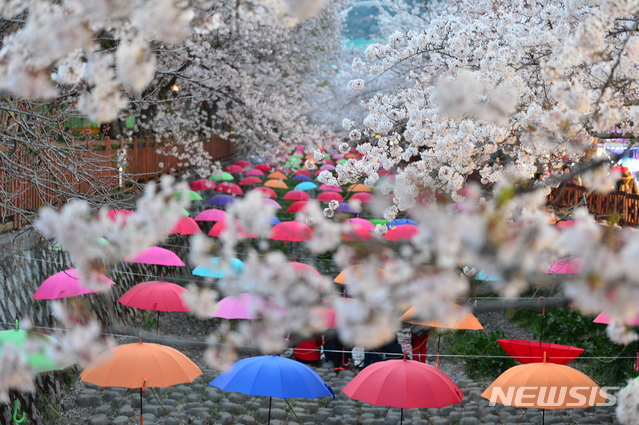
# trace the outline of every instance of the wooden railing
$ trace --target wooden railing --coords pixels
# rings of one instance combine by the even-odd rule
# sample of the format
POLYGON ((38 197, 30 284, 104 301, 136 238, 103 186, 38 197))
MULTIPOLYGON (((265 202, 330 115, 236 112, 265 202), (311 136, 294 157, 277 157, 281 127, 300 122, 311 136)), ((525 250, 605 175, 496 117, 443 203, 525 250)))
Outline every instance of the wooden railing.
POLYGON ((635 195, 620 191, 615 191, 605 194, 594 192, 588 194, 589 189, 582 186, 578 186, 573 184, 568 184, 554 189, 548 197, 548 204, 559 208, 567 208, 585 202, 590 213, 601 219, 618 219, 618 223, 622 226, 639 227, 639 195, 635 195))
MULTIPOLYGON (((27 177, 19 178, 9 177, 8 173, 0 170, 0 185, 7 196, 0 201, 0 231, 20 228, 21 216, 34 212, 44 205, 60 205, 67 201, 60 194, 69 191, 69 187, 73 187, 73 192, 79 195, 91 195, 95 193, 95 181, 100 181, 101 189, 114 190, 124 183, 130 182, 145 183, 159 178, 162 174, 173 173, 178 175, 192 170, 179 156, 184 153, 184 145, 172 144, 169 139, 158 143, 149 139, 111 140, 107 137, 103 140, 90 140, 79 142, 83 150, 79 155, 87 160, 85 164, 74 164, 72 160, 64 161, 64 156, 55 158, 63 162, 54 170, 43 169, 34 165, 39 159, 35 156, 19 151, 13 153, 14 163, 6 165, 13 169, 11 176, 22 175, 27 177), (118 169, 117 154, 123 143, 126 147, 127 164, 122 171, 125 175, 121 176, 118 169), (76 167, 83 166, 82 172, 91 177, 83 180, 76 167), (173 146, 177 149, 173 154, 164 154, 163 152, 172 150, 173 146), (63 182, 66 190, 58 190, 63 182)), ((203 144, 204 150, 210 154, 215 161, 223 160, 234 154, 234 146, 232 142, 214 136, 203 144)))

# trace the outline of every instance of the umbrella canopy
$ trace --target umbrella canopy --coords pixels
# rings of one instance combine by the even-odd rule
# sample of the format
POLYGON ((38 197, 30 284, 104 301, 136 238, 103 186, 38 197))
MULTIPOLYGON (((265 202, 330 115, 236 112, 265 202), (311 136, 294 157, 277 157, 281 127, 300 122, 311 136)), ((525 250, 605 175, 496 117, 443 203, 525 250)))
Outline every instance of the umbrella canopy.
POLYGON ((247 176, 264 176, 264 172, 258 169, 253 169, 246 171, 244 174, 247 176))
POLYGON ((240 186, 247 185, 258 184, 262 183, 261 179, 260 179, 257 177, 250 176, 243 179, 237 184, 240 186))
MULTIPOLYGON (((342 271, 334 280, 335 283, 343 284, 347 284, 352 283, 355 281, 364 279, 366 276, 363 265, 355 265, 347 268, 342 271)), ((381 268, 377 268, 377 278, 381 280, 390 280, 391 276, 388 272, 381 268)))
POLYGON ((569 274, 580 274, 581 272, 584 260, 581 258, 571 257, 567 257, 557 261, 545 269, 543 273, 569 274))
POLYGON ((224 261, 219 257, 214 257, 208 266, 197 266, 192 272, 193 275, 205 277, 222 278, 229 276, 240 277, 244 271, 245 265, 242 261, 236 258, 228 258, 224 261))
POLYGON ((271 173, 266 177, 269 179, 274 179, 285 180, 289 178, 285 175, 285 174, 280 171, 276 171, 272 173, 271 173))
MULTIPOLYGON (((444 323, 438 320, 428 321, 425 322, 415 319, 416 307, 411 307, 400 319, 400 320, 408 323, 431 327, 461 330, 480 330, 484 328, 474 315, 471 313, 466 313, 459 319, 453 323, 444 323)), ((458 311, 462 309, 462 306, 457 306, 458 311)))
POLYGON ((278 188, 279 188, 285 189, 289 187, 283 181, 279 180, 267 180, 264 184, 265 187, 278 188))
MULTIPOLYGON (((257 235, 252 233, 247 232, 240 226, 240 221, 236 219, 235 222, 235 237, 239 239, 257 238, 257 235)), ((226 220, 222 221, 218 221, 212 228, 208 233, 210 236, 219 237, 227 228, 226 220)))
POLYGON ((218 192, 228 193, 232 194, 243 195, 244 193, 240 187, 238 185, 229 183, 220 183, 213 189, 218 192))
MULTIPOLYGON (((611 321, 605 311, 601 313, 593 320, 594 323, 609 324, 610 324, 611 321)), ((630 320, 625 323, 629 326, 639 326, 639 314, 638 314, 630 320)))
POLYGON ((275 191, 272 189, 268 187, 256 187, 254 190, 261 192, 263 196, 268 198, 275 199, 278 197, 275 191))
POLYGON ((306 175, 300 174, 301 175, 297 175, 291 180, 298 181, 312 181, 312 179, 310 177, 306 175))
POLYGON ((351 196, 350 196, 349 200, 358 200, 362 203, 369 203, 373 201, 374 200, 374 196, 370 193, 366 192, 357 192, 359 193, 355 193, 351 196))
POLYGON ((271 206, 275 208, 276 209, 282 209, 281 205, 273 199, 267 198, 262 199, 263 203, 271 206))
POLYGON ((147 281, 135 285, 124 294, 118 300, 121 304, 143 310, 188 312, 189 308, 184 303, 181 296, 187 289, 173 283, 161 281, 147 281))
POLYGON ((115 222, 117 218, 117 217, 121 217, 122 223, 125 224, 128 217, 135 214, 136 213, 130 210, 117 209, 115 210, 110 210, 107 212, 107 216, 111 221, 115 222))
POLYGON ((209 209, 201 212, 195 217, 194 221, 222 221, 226 218, 227 214, 225 211, 216 209, 209 209))
POLYGON ((233 203, 237 200, 233 196, 224 194, 219 194, 221 195, 216 195, 210 198, 207 202, 207 204, 221 206, 228 205, 233 203))
POLYGON ((330 191, 340 193, 342 192, 342 189, 338 186, 337 186, 322 184, 319 188, 320 191, 330 191))
MULTIPOLYGON (((192 190, 187 190, 186 193, 187 198, 192 201, 199 201, 204 199, 196 192, 192 190)), ((181 198, 185 192, 179 191, 175 193, 173 197, 177 199, 181 198)))
POLYGON ((295 186, 295 190, 301 190, 303 191, 310 190, 314 189, 318 187, 315 183, 311 182, 302 182, 295 186))
POLYGON ((342 231, 342 239, 349 241, 366 241, 372 239, 372 233, 363 226, 359 224, 352 224, 350 231, 342 231))
POLYGON ((314 235, 312 228, 305 224, 295 221, 289 221, 287 222, 282 222, 274 226, 273 227, 268 237, 273 240, 277 240, 295 242, 310 240, 314 235))
POLYGON ((439 408, 460 403, 464 395, 457 385, 445 374, 431 365, 412 360, 389 360, 372 364, 364 369, 344 387, 342 391, 351 398, 375 405, 396 407, 404 409, 419 408, 439 408))
POLYGON ((198 191, 205 190, 214 189, 216 185, 212 181, 205 179, 199 179, 194 181, 189 184, 190 189, 194 191, 198 191))
POLYGON ((241 167, 250 167, 251 164, 248 161, 244 160, 238 160, 237 162, 236 160, 236 165, 240 166, 241 167))
POLYGON ((190 235, 200 233, 200 229, 196 221, 189 217, 185 216, 181 216, 176 225, 169 234, 190 235))
POLYGON ((270 171, 271 168, 272 167, 266 164, 259 164, 257 165, 256 165, 255 169, 265 172, 270 171))
POLYGON ((211 180, 217 180, 215 181, 222 180, 222 181, 229 180, 234 180, 233 176, 229 173, 228 172, 224 172, 219 175, 213 175, 208 178, 211 180))
MULTIPOLYGON (((33 295, 32 298, 39 300, 48 299, 58 299, 68 297, 74 297, 80 295, 97 292, 99 289, 90 288, 84 287, 81 283, 78 271, 75 269, 69 269, 55 274, 46 279, 39 287, 33 295)), ((116 283, 101 274, 97 276, 100 284, 105 287, 109 285, 113 285, 116 283)))
POLYGON ((318 168, 322 171, 326 170, 331 171, 335 170, 336 167, 334 165, 330 164, 325 164, 318 168))
POLYGON ((299 274, 307 274, 315 276, 313 277, 321 278, 322 276, 316 269, 306 264, 298 262, 289 262, 285 263, 286 268, 287 267, 291 267, 299 274))
POLYGON ((396 219, 386 223, 386 226, 390 228, 402 225, 413 225, 417 226, 419 224, 415 221, 410 219, 404 218, 402 219, 396 219))
POLYGON ((158 265, 169 266, 185 266, 181 259, 174 253, 166 249, 157 247, 151 247, 136 256, 132 259, 125 258, 123 261, 127 262, 158 265))
POLYGON ((399 241, 412 239, 419 231, 419 227, 414 225, 408 224, 403 224, 390 229, 384 236, 385 239, 392 241, 399 241))
POLYGON ((256 310, 259 312, 265 311, 267 309, 273 309, 277 310, 277 314, 284 316, 285 314, 283 307, 276 303, 274 298, 261 295, 257 295, 249 293, 243 293, 237 296, 233 296, 225 297, 216 304, 215 309, 211 316, 230 320, 239 319, 244 319, 251 320, 258 319, 259 315, 254 314, 256 310))
POLYGON ((345 222, 350 223, 354 225, 358 225, 365 228, 366 230, 371 231, 375 230, 375 225, 370 222, 370 221, 360 218, 350 218, 345 221, 345 222))
POLYGON ((338 207, 336 210, 336 211, 345 213, 354 214, 359 214, 360 212, 355 210, 350 207, 348 203, 344 202, 342 202, 338 207))
POLYGON ((584 374, 568 366, 551 363, 543 362, 514 366, 503 373, 480 395, 492 402, 518 407, 550 409, 575 408, 584 408, 606 402, 605 398, 600 394, 601 390, 594 381, 584 374), (570 389, 575 387, 581 387, 577 398, 570 389), (525 395, 521 396, 523 392, 522 388, 525 388, 525 395))
POLYGON ((224 171, 231 173, 242 173, 243 170, 241 166, 237 165, 230 165, 226 167, 225 166, 224 171))
POLYGON ((348 191, 353 192, 371 192, 371 190, 370 188, 363 184, 353 184, 355 185, 351 185, 348 189, 348 191))
POLYGON ((552 363, 565 365, 569 363, 584 352, 584 349, 576 347, 549 343, 542 343, 536 341, 509 339, 498 339, 497 341, 508 354, 518 362, 526 364, 543 362, 545 354, 547 363, 552 363))
POLYGON ((282 199, 284 200, 297 201, 307 201, 311 199, 309 195, 306 192, 298 190, 294 190, 287 192, 282 199))
POLYGON ((340 193, 334 192, 326 191, 328 192, 322 192, 317 198, 318 201, 323 202, 329 202, 333 200, 335 200, 339 202, 342 202, 344 198, 340 193))
POLYGON ((288 207, 286 211, 289 212, 296 213, 302 211, 306 206, 309 202, 307 201, 298 201, 294 202, 288 207))
POLYGON ((301 175, 310 176, 311 174, 309 170, 305 168, 297 170, 294 174, 297 176, 297 175, 301 175))
POLYGON ((6 345, 12 345, 19 349, 25 348, 27 355, 27 363, 38 373, 63 369, 76 363, 76 360, 72 358, 66 359, 65 364, 56 364, 47 352, 53 347, 60 346, 60 343, 52 337, 44 334, 22 330, 18 329, 18 322, 16 319, 16 328, 13 330, 0 331, 0 351, 1 353, 6 345))

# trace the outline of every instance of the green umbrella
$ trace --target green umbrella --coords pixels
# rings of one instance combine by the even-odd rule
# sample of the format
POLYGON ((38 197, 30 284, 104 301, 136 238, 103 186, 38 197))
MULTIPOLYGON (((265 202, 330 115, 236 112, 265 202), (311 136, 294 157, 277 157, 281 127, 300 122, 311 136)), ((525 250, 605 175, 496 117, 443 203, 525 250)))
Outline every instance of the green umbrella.
MULTIPOLYGON (((196 192, 191 190, 190 190, 187 191, 188 198, 192 201, 199 201, 204 199, 196 192)), ((179 191, 174 194, 174 198, 180 198, 182 195, 182 193, 183 192, 179 191)))
POLYGON ((343 164, 347 162, 347 161, 346 159, 342 159, 338 161, 337 160, 337 164, 343 164))
POLYGON ((284 148, 287 149, 285 150, 291 151, 295 149, 295 147, 289 146, 284 148))
POLYGON ((183 208, 181 212, 179 213, 183 216, 190 216, 191 214, 187 210, 183 208))
POLYGON ((383 219, 369 219, 369 221, 375 225, 384 225, 389 222, 388 221, 383 219))
POLYGON ((290 157, 295 158, 304 158, 304 156, 300 154, 294 154, 290 157))
POLYGON ((224 172, 220 175, 213 175, 209 177, 209 180, 232 180, 234 179, 232 175, 231 174, 227 172, 224 172))

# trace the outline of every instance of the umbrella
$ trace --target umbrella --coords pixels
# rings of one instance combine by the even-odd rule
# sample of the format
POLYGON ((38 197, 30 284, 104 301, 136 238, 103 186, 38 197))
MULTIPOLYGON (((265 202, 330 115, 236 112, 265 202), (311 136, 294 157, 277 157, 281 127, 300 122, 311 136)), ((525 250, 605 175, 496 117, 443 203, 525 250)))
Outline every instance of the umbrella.
POLYGON ((265 187, 278 188, 279 188, 285 189, 289 187, 283 181, 279 180, 267 180, 264 184, 265 187))
POLYGON ((294 190, 304 190, 302 191, 310 190, 314 189, 318 187, 315 183, 311 182, 302 182, 295 186, 294 190))
POLYGON ((363 401, 372 405, 397 407, 401 409, 400 423, 403 423, 403 409, 422 408, 439 408, 460 403, 464 395, 457 385, 445 374, 438 369, 428 364, 406 359, 405 354, 403 360, 389 360, 372 364, 366 367, 345 386, 342 391, 352 399, 363 401))
POLYGON ((286 211, 289 212, 295 213, 299 212, 303 210, 309 202, 307 201, 296 201, 291 204, 286 211))
POLYGON ((196 221, 186 216, 181 216, 176 225, 169 234, 190 235, 200 233, 200 229, 196 221))
POLYGON ((373 201, 374 200, 374 196, 370 193, 364 192, 357 192, 359 193, 355 193, 351 196, 350 196, 349 200, 358 200, 362 203, 369 203, 373 201))
MULTIPOLYGON (((439 320, 435 320, 424 322, 414 318, 416 309, 415 307, 411 307, 400 319, 400 320, 408 323, 431 327, 452 329, 457 330, 480 330, 484 328, 474 315, 471 313, 467 313, 454 323, 443 323, 439 320)), ((462 306, 457 306, 458 311, 462 309, 462 306)))
MULTIPOLYGON (((595 323, 606 324, 610 324, 611 321, 605 311, 601 313, 592 321, 595 323)), ((634 317, 625 323, 629 326, 639 326, 639 314, 634 317)))
POLYGON ((275 208, 276 209, 282 209, 281 205, 273 199, 267 198, 262 199, 263 203, 271 206, 275 208))
POLYGON ((205 210, 201 212, 195 217, 194 221, 222 221, 226 218, 227 214, 225 211, 221 210, 213 209, 208 209, 210 210, 205 210))
POLYGON ((160 311, 169 311, 186 312, 190 310, 184 303, 181 296, 187 290, 177 284, 161 281, 146 281, 138 284, 134 286, 125 293, 117 300, 122 304, 131 307, 143 310, 151 310, 157 312, 156 332, 159 326, 160 311))
POLYGON ((477 280, 494 281, 499 281, 503 280, 500 275, 496 274, 488 275, 484 270, 480 270, 475 277, 477 280))
POLYGON ((129 258, 125 258, 124 261, 127 262, 168 266, 185 266, 181 259, 174 253, 166 249, 157 247, 151 247, 134 257, 133 259, 129 258))
POLYGON ((274 226, 273 227, 268 237, 273 240, 277 240, 295 242, 310 240, 314 235, 312 228, 305 224, 295 221, 289 221, 287 222, 282 222, 274 226))
MULTIPOLYGON (((257 238, 257 235, 252 233, 246 232, 241 226, 239 220, 235 219, 235 228, 234 230, 236 238, 241 239, 253 238, 257 238)), ((222 221, 218 221, 211 229, 208 234, 215 237, 219 237, 227 228, 226 220, 222 221)))
POLYGON ((214 311, 211 316, 230 320, 241 319, 254 320, 260 317, 254 314, 255 310, 261 312, 267 309, 273 309, 277 310, 278 314, 285 315, 284 309, 276 302, 274 298, 262 295, 257 295, 249 293, 243 293, 237 296, 229 296, 224 298, 217 303, 214 311))
POLYGON ((320 278, 323 276, 314 268, 306 264, 298 262, 289 262, 285 263, 285 267, 291 267, 299 274, 307 274, 312 275, 315 277, 320 278))
POLYGON ((285 174, 280 171, 274 171, 276 172, 270 173, 267 177, 268 179, 283 180, 289 179, 288 178, 285 174))
POLYGON ((323 202, 329 202, 333 200, 335 200, 341 203, 344 199, 342 195, 338 193, 334 192, 326 191, 328 192, 322 192, 317 198, 318 201, 323 202))
POLYGON ((258 169, 253 169, 246 171, 244 174, 247 176, 263 176, 264 174, 264 172, 258 169))
POLYGON ((269 411, 267 423, 270 423, 270 414, 272 397, 285 399, 290 398, 315 398, 328 396, 336 399, 333 390, 322 380, 320 376, 309 367, 299 362, 274 355, 245 358, 237 362, 228 370, 217 377, 209 384, 225 391, 235 391, 251 396, 269 396, 269 411))
POLYGON ((260 191, 264 197, 275 199, 278 197, 275 191, 272 189, 268 187, 256 187, 254 190, 260 191))
POLYGON ((115 209, 117 210, 110 210, 107 212, 107 216, 111 221, 115 222, 117 217, 120 216, 122 221, 122 224, 126 224, 127 218, 130 216, 136 214, 132 211, 128 210, 115 209))
POLYGON ((353 192, 371 192, 371 189, 365 185, 361 184, 353 184, 355 185, 351 185, 348 189, 348 191, 353 192))
POLYGON ((269 224, 274 225, 279 224, 281 222, 277 217, 273 216, 271 216, 268 220, 269 224))
POLYGON ((220 183, 213 189, 218 192, 219 192, 235 194, 239 195, 243 195, 244 193, 240 187, 238 185, 229 183, 220 183))
POLYGON ((310 171, 307 169, 303 168, 298 170, 294 173, 297 177, 297 175, 302 175, 309 176, 311 175, 310 171))
POLYGON ((497 341, 508 354, 517 361, 525 364, 542 362, 545 354, 547 362, 552 363, 565 365, 569 363, 585 351, 584 349, 576 347, 549 343, 542 343, 536 341, 509 339, 498 339, 497 341))
MULTIPOLYGON (((507 370, 498 377, 481 395, 492 403, 498 403, 517 407, 549 409, 576 408, 584 408, 606 402, 606 398, 601 395, 601 390, 594 381, 584 374, 568 366, 545 362, 545 358, 542 363, 533 363, 515 366, 507 370), (576 387, 581 387, 574 392, 569 390, 576 387)), ((544 423, 545 411, 543 409, 542 424, 544 423)))
MULTIPOLYGON (((192 190, 188 190, 186 191, 187 197, 188 199, 192 201, 199 201, 204 199, 196 192, 192 190)), ((178 199, 182 197, 184 192, 180 191, 179 191, 175 193, 173 197, 177 199, 178 199)))
POLYGON ((581 272, 584 260, 582 258, 572 257, 567 257, 557 261, 545 269, 544 273, 571 274, 580 274, 581 272))
POLYGON ((372 239, 372 235, 370 231, 365 227, 359 224, 352 224, 350 231, 343 231, 341 236, 344 240, 351 241, 366 241, 372 239))
POLYGON ((271 168, 272 167, 266 164, 259 164, 257 165, 256 165, 255 169, 265 172, 269 171, 271 168))
POLYGON ((413 225, 417 226, 419 224, 415 221, 410 219, 404 218, 402 219, 396 219, 386 223, 387 228, 395 227, 401 225, 413 225))
POLYGON ((371 231, 375 230, 375 225, 373 225, 370 221, 360 218, 350 218, 345 221, 345 222, 360 226, 365 228, 366 230, 371 231))
POLYGON ((408 224, 403 224, 390 229, 384 236, 385 239, 392 241, 399 241, 412 239, 419 231, 419 227, 414 225, 408 224))
POLYGON ((297 201, 307 201, 311 199, 309 195, 306 192, 298 190, 294 190, 287 192, 282 199, 284 200, 297 201))
POLYGON ((219 194, 221 195, 216 195, 211 198, 207 201, 207 204, 221 206, 228 205, 233 203, 237 200, 233 196, 224 194, 219 194))
MULTIPOLYGON (((84 287, 81 283, 78 271, 75 269, 69 269, 55 274, 46 279, 39 287, 33 295, 32 298, 39 300, 48 299, 58 299, 66 297, 74 297, 80 295, 97 292, 99 289, 84 287)), ((103 286, 112 285, 116 283, 99 273, 98 278, 99 283, 103 286)))
POLYGON ((261 179, 251 176, 252 177, 247 177, 241 180, 241 181, 237 184, 241 186, 246 185, 258 184, 262 183, 261 179))
POLYGON ((337 161, 336 164, 343 164, 347 162, 347 160, 345 159, 341 159, 337 161))
POLYGON ((372 224, 376 226, 377 225, 384 225, 389 221, 382 219, 369 219, 369 220, 372 224))
POLYGON ((231 173, 242 173, 243 171, 242 167, 238 165, 230 165, 226 167, 225 166, 224 171, 231 173))
POLYGON ((342 191, 342 189, 338 186, 337 186, 322 184, 319 188, 320 191, 329 191, 341 193, 342 191))
POLYGON ((334 165, 330 164, 325 164, 318 168, 322 171, 326 170, 330 171, 335 170, 336 167, 334 165))
POLYGON ((232 175, 227 172, 223 172, 219 175, 213 175, 209 177, 209 180, 234 180, 234 178, 232 175))
POLYGON ((199 179, 190 183, 189 186, 191 190, 196 191, 207 190, 215 188, 215 183, 214 183, 209 180, 205 179, 199 179))
POLYGON ((214 257, 208 266, 197 266, 192 272, 193 275, 205 277, 222 278, 229 276, 238 277, 243 273, 245 265, 242 261, 236 258, 228 258, 223 261, 220 257, 214 257))
MULTIPOLYGON (((343 284, 347 284, 352 283, 357 280, 360 280, 367 277, 364 272, 363 265, 359 264, 359 265, 350 266, 342 271, 334 280, 335 283, 343 284)), ((377 267, 377 275, 378 279, 389 280, 391 279, 391 275, 383 269, 377 267)))
POLYGON ((238 160, 235 164, 241 167, 250 167, 250 163, 248 161, 244 160, 238 160))
POLYGON ((120 345, 102 354, 79 375, 83 381, 102 386, 110 386, 130 388, 140 388, 140 425, 143 425, 142 406, 142 395, 146 387, 160 387, 164 388, 174 385, 191 382, 197 377, 202 375, 202 371, 190 360, 180 352, 170 347, 151 343, 140 342, 136 343, 120 345))
POLYGON ((305 182, 312 181, 312 179, 308 176, 300 174, 301 175, 296 175, 292 180, 296 181, 300 181, 305 182))
POLYGON ((349 204, 345 202, 342 202, 338 207, 336 210, 336 211, 345 213, 354 214, 359 214, 360 212, 350 208, 349 204))

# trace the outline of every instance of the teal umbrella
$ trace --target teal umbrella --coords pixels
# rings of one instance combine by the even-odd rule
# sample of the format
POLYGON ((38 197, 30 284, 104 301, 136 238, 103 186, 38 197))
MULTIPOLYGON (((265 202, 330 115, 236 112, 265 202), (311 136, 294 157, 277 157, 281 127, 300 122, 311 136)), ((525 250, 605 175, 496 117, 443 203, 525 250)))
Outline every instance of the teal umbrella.
POLYGON ((236 258, 230 258, 223 262, 220 257, 212 258, 211 263, 207 266, 197 266, 192 272, 193 275, 206 277, 223 278, 231 275, 234 277, 238 277, 243 273, 245 265, 242 261, 236 258))
POLYGON ((312 182, 302 182, 295 186, 294 190, 300 190, 305 191, 314 189, 318 187, 317 185, 312 182))
POLYGON ((487 274, 484 270, 480 270, 475 277, 477 280, 490 281, 499 281, 503 280, 500 275, 496 274, 491 275, 487 274))
POLYGON ((224 172, 220 175, 213 175, 209 177, 209 180, 234 180, 233 176, 229 173, 228 172, 224 172))

